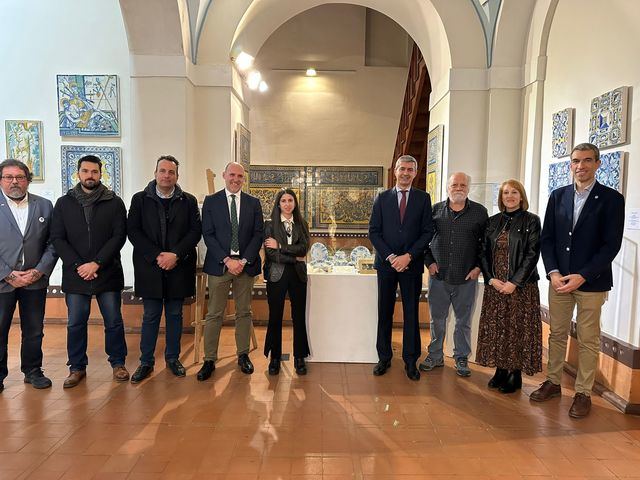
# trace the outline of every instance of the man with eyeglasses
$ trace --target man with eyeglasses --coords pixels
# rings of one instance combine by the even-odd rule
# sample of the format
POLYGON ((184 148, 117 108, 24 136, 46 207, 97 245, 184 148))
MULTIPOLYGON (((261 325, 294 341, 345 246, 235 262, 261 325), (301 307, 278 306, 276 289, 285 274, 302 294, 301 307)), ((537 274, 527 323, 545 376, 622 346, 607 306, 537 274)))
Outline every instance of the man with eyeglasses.
POLYGON ((52 383, 50 379, 44 376, 42 369, 43 354, 42 349, 43 323, 48 280, 58 258, 50 241, 50 222, 53 209, 52 203, 47 199, 28 193, 28 188, 33 176, 26 165, 19 160, 9 159, 0 163, 1 186, 0 205, 0 294, 0 393, 4 390, 4 379, 8 376, 7 361, 8 336, 16 306, 19 305, 21 333, 21 370, 24 374, 24 382, 30 384, 37 389, 51 388, 52 383))
POLYGON ((126 211, 123 200, 101 183, 101 160, 93 155, 86 155, 78 160, 78 184, 57 200, 52 219, 51 236, 52 242, 63 263, 62 286, 68 310, 67 341, 68 364, 71 372, 64 382, 63 388, 76 387, 86 376, 88 335, 87 328, 92 296, 95 296, 104 321, 105 333, 105 350, 113 371, 113 379, 118 382, 129 381, 129 374, 124 364, 127 352, 121 308, 121 293, 124 286, 124 277, 120 253, 126 239, 126 211))

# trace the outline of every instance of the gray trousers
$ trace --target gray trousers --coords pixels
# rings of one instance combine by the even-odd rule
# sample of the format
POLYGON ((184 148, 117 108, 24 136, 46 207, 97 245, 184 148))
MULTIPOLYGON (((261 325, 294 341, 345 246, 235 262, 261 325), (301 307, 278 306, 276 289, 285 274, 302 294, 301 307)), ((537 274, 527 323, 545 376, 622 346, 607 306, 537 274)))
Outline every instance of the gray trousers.
POLYGON ((477 280, 468 280, 462 284, 456 286, 430 276, 428 297, 430 313, 430 333, 431 339, 428 349, 428 356, 437 361, 443 360, 443 343, 445 338, 447 321, 449 314, 450 306, 453 306, 455 317, 454 342, 454 359, 467 358, 471 352, 471 318, 474 307, 477 284, 477 280))

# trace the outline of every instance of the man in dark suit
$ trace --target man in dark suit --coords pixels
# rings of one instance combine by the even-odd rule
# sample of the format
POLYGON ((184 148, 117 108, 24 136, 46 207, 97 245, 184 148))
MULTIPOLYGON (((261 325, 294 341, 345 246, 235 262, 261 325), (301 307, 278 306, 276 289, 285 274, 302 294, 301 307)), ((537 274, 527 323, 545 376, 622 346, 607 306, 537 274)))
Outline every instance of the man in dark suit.
POLYGON ((28 193, 28 187, 33 177, 27 166, 21 161, 10 159, 0 163, 0 171, 2 192, 0 196, 0 276, 0 393, 4 390, 3 380, 8 376, 7 360, 8 335, 16 305, 19 304, 22 340, 21 345, 21 369, 25 376, 23 381, 38 389, 49 388, 53 383, 42 373, 42 353, 43 323, 48 280, 58 258, 50 241, 50 224, 53 207, 52 203, 47 199, 28 193))
POLYGON ((203 271, 208 274, 209 302, 204 328, 204 363, 197 375, 199 382, 208 379, 214 371, 218 353, 219 338, 229 290, 232 287, 236 313, 235 332, 238 361, 241 371, 246 374, 253 374, 254 368, 248 356, 252 324, 251 311, 251 297, 254 280, 261 270, 261 261, 259 254, 263 238, 264 226, 262 208, 258 199, 241 191, 245 178, 244 168, 238 163, 232 162, 227 164, 223 173, 226 188, 205 198, 202 213, 203 236, 207 249, 203 271))
POLYGON ((574 309, 577 304, 576 326, 579 346, 578 369, 575 385, 576 394, 568 414, 575 419, 588 415, 591 405, 590 395, 596 372, 600 347, 600 318, 601 308, 613 284, 611 265, 621 247, 624 225, 624 197, 618 192, 597 182, 594 175, 601 163, 598 147, 588 143, 576 145, 571 154, 571 169, 575 184, 557 189, 552 193, 547 206, 541 238, 541 251, 547 275, 550 281, 549 298, 550 321, 549 352, 547 379, 530 397, 533 401, 544 401, 562 394, 560 385, 566 351, 567 340, 574 309))
POLYGON ((195 296, 196 246, 201 236, 201 222, 197 201, 194 196, 182 190, 179 184, 179 161, 171 155, 163 155, 157 161, 153 179, 143 191, 136 193, 132 199, 127 224, 128 236, 134 248, 133 257, 136 295, 143 298, 143 314, 140 347, 141 352, 140 365, 131 377, 131 383, 139 383, 153 372, 155 361, 154 355, 163 308, 165 317, 165 333, 166 339, 164 355, 167 368, 177 377, 185 377, 186 371, 179 359, 183 317, 182 312, 185 297, 195 296))
POLYGON ((412 156, 404 155, 397 159, 394 174, 396 178, 396 186, 381 193, 374 202, 369 225, 369 237, 376 251, 375 264, 378 282, 378 320, 377 347, 379 360, 373 371, 376 376, 385 374, 391 364, 392 352, 391 340, 393 315, 396 298, 396 291, 399 283, 403 306, 403 350, 402 355, 407 376, 412 380, 419 380, 420 374, 416 366, 421 350, 418 316, 419 299, 422 286, 422 276, 424 269, 424 252, 434 233, 432 218, 431 200, 426 192, 412 188, 412 183, 417 173, 417 162, 412 156))

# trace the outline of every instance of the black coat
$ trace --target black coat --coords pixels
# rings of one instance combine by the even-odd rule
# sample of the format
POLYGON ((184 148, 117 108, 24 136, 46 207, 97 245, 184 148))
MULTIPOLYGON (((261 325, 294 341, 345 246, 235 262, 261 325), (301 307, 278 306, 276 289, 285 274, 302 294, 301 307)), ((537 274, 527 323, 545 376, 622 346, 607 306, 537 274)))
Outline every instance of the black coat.
POLYGON ((293 264, 297 275, 301 282, 307 283, 307 275, 306 262, 298 261, 296 257, 305 257, 309 249, 309 236, 304 232, 303 227, 297 223, 293 223, 292 236, 292 244, 288 245, 286 233, 280 221, 276 226, 269 221, 265 223, 265 238, 271 237, 276 239, 280 245, 280 249, 265 248, 264 277, 269 282, 276 282, 281 279, 284 271, 285 264, 293 264))
POLYGON ((185 298, 195 294, 195 279, 197 255, 196 246, 201 236, 201 221, 196 198, 192 195, 182 191, 177 184, 167 212, 156 192, 156 184, 155 179, 142 191, 133 196, 129 213, 127 226, 129 238, 134 247, 133 256, 136 295, 145 298, 185 298), (169 271, 162 270, 157 264, 156 257, 163 251, 175 253, 178 257, 178 262, 175 268, 169 271))
POLYGON ((540 279, 537 270, 537 264, 540 254, 540 238, 541 226, 539 217, 527 211, 520 211, 512 217, 499 213, 489 218, 485 232, 481 264, 484 280, 486 284, 495 276, 494 267, 494 252, 497 239, 509 221, 511 222, 509 233, 509 276, 507 280, 521 288, 525 283, 536 282, 540 279))
POLYGON ((120 255, 120 251, 126 241, 126 209, 121 198, 114 195, 110 198, 98 200, 94 205, 90 225, 86 222, 83 208, 70 191, 57 200, 53 212, 51 226, 51 240, 57 253, 63 261, 62 289, 65 293, 78 294, 95 294, 112 291, 121 291, 124 287, 124 278, 120 255), (100 266, 95 279, 90 281, 83 280, 76 271, 78 266, 91 261, 97 262, 100 266))

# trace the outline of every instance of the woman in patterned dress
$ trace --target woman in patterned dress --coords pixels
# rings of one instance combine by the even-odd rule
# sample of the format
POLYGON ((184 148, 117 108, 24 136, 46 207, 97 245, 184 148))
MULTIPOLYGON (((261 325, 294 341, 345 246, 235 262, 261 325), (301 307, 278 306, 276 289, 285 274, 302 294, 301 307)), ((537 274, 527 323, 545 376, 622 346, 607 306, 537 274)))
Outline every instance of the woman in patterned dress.
POLYGON ((540 253, 540 218, 528 210, 528 201, 523 185, 516 180, 511 179, 504 182, 500 187, 498 201, 501 212, 488 219, 481 262, 485 286, 479 329, 476 362, 483 366, 496 367, 496 371, 488 384, 489 388, 498 388, 501 393, 513 393, 522 386, 521 372, 532 375, 542 370, 541 324, 537 264, 540 253))

